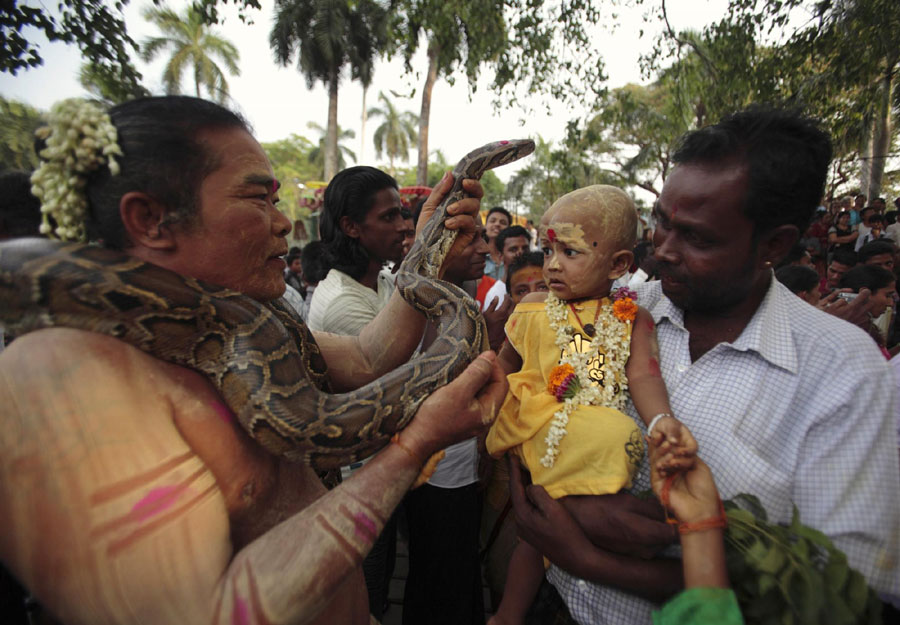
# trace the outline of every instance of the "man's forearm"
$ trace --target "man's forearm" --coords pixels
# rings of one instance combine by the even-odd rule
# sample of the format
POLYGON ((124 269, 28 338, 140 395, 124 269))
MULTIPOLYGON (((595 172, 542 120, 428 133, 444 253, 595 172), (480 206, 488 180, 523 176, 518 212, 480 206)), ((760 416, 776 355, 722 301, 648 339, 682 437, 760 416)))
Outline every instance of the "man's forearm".
POLYGON ((683 589, 682 565, 680 560, 661 558, 647 560, 613 553, 595 548, 582 553, 578 561, 559 566, 574 576, 602 585, 614 587, 657 603, 662 603, 683 589))
POLYGON ((421 341, 425 325, 425 317, 406 302, 396 289, 385 308, 364 328, 359 337, 359 345, 363 356, 374 379, 394 369, 408 360, 421 341))
POLYGON ((418 474, 419 468, 406 451, 395 445, 391 445, 346 482, 326 494, 299 513, 278 525, 240 551, 231 562, 216 593, 215 623, 296 623, 311 620, 333 601, 336 593, 359 566, 383 528, 385 523, 418 474))

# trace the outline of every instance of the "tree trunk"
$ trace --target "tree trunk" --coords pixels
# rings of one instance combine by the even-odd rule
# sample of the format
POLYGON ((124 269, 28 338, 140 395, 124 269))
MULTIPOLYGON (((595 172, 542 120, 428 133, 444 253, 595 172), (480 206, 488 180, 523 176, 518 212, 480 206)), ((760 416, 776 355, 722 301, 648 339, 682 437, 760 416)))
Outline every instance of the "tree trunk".
POLYGON ((329 102, 325 154, 324 178, 327 183, 337 173, 338 165, 338 131, 337 116, 339 68, 334 68, 330 73, 328 88, 329 88, 329 102))
POLYGON ((436 44, 430 44, 428 51, 429 66, 422 97, 422 103, 419 122, 418 153, 418 161, 416 181, 417 185, 426 185, 428 173, 428 139, 430 110, 433 87, 436 81, 438 72, 437 59, 439 50, 436 44))
POLYGON ((866 193, 869 204, 880 195, 885 165, 890 145, 891 129, 891 108, 893 83, 892 74, 889 67, 880 81, 878 107, 875 113, 872 125, 870 160, 866 193))
POLYGON ((365 164, 364 150, 365 142, 365 129, 367 118, 367 113, 366 102, 368 85, 363 85, 362 103, 362 107, 360 141, 360 148, 358 164, 365 164))

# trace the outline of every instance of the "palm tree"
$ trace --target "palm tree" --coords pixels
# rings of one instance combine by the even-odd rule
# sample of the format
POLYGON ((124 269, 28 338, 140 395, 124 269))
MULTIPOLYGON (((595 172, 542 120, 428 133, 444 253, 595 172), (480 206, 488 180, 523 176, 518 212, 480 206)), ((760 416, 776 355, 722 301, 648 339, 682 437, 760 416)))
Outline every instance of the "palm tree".
MULTIPOLYGON (((310 163, 314 164, 320 176, 324 176, 324 180, 329 181, 330 177, 324 175, 325 167, 325 155, 327 151, 327 145, 328 131, 315 122, 308 122, 307 127, 318 132, 320 136, 317 146, 310 150, 308 157, 310 163)), ((355 132, 351 129, 342 130, 338 125, 337 132, 338 143, 337 160, 335 173, 345 168, 346 164, 345 156, 349 157, 351 160, 356 161, 356 156, 354 152, 345 146, 340 144, 342 140, 355 138, 355 132)))
POLYGON ((298 68, 305 77, 310 88, 318 81, 324 82, 329 92, 329 107, 324 159, 324 176, 327 181, 337 172, 339 159, 337 119, 338 88, 341 70, 345 64, 350 63, 354 76, 362 79, 364 83, 371 80, 371 69, 375 56, 384 48, 388 15, 383 6, 376 0, 276 0, 275 23, 270 35, 270 44, 274 50, 276 60, 285 67, 297 51, 298 68))
POLYGON ((416 128, 419 122, 418 117, 409 111, 400 113, 382 91, 379 95, 379 99, 383 104, 383 108, 375 107, 369 109, 368 114, 373 117, 382 117, 385 121, 375 130, 374 141, 377 158, 381 158, 382 153, 386 153, 389 159, 391 176, 395 175, 394 159, 398 158, 404 161, 408 160, 410 148, 416 143, 418 136, 416 128))
POLYGON ((223 72, 212 57, 220 57, 229 73, 236 76, 240 74, 238 64, 240 56, 238 50, 234 44, 214 33, 204 22, 201 14, 190 5, 181 16, 166 7, 149 7, 143 11, 143 17, 160 29, 163 35, 146 39, 142 45, 141 57, 147 63, 164 50, 171 48, 173 52, 162 75, 166 93, 173 94, 180 93, 182 79, 186 68, 190 66, 193 70, 195 93, 200 98, 202 86, 215 101, 223 102, 228 94, 228 85, 223 72))

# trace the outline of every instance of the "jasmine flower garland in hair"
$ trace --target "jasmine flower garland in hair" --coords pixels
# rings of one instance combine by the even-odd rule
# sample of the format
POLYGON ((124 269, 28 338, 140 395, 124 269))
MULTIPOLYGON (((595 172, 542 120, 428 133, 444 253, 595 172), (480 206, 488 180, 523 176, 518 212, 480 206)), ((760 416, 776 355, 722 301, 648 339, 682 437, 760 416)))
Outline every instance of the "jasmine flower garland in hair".
POLYGON ((567 432, 566 428, 570 416, 580 405, 602 405, 622 410, 625 404, 627 385, 624 368, 630 353, 630 334, 629 329, 637 310, 633 292, 623 293, 617 292, 612 296, 617 308, 606 302, 598 302, 599 308, 595 325, 595 332, 586 351, 570 349, 575 330, 568 322, 568 312, 565 302, 559 299, 551 292, 547 296, 545 308, 551 327, 555 334, 555 343, 562 353, 559 365, 551 372, 548 390, 563 406, 554 414, 545 440, 547 451, 540 461, 543 466, 552 468, 559 453, 559 444, 567 432), (589 363, 598 356, 602 345, 606 356, 603 367, 605 384, 601 385, 591 380, 589 373, 589 363))
POLYGON ((88 203, 85 191, 88 176, 102 166, 107 166, 113 176, 119 174, 119 166, 114 156, 123 154, 117 142, 117 132, 107 113, 94 103, 79 99, 67 99, 53 105, 48 117, 48 125, 40 128, 34 134, 46 144, 40 151, 41 164, 31 177, 32 192, 41 202, 42 221, 40 233, 64 240, 86 241, 85 224, 88 212, 88 203), (57 222, 55 230, 51 227, 50 216, 57 222))

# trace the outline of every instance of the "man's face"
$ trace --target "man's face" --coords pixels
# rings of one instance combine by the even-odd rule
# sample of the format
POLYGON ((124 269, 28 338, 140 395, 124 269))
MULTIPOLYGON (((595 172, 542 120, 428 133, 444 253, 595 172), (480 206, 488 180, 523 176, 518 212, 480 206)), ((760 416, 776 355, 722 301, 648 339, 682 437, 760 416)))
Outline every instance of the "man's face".
POLYGON ((415 224, 412 219, 405 219, 404 222, 405 226, 402 248, 402 253, 404 258, 409 252, 415 240, 415 224))
POLYGON ((238 291, 260 301, 267 301, 281 296, 285 289, 283 274, 286 265, 282 257, 287 251, 286 235, 290 232, 291 222, 276 209, 278 183, 266 155, 254 138, 244 130, 231 128, 205 131, 197 137, 211 154, 220 160, 219 168, 200 181, 197 196, 199 218, 195 224, 173 228, 177 256, 170 267, 179 273, 238 291))
POLYGON ((871 227, 871 217, 875 214, 875 210, 871 208, 865 208, 861 213, 861 220, 867 227, 871 227))
POLYGON ((893 254, 886 253, 884 254, 879 254, 871 257, 864 263, 867 265, 873 265, 880 266, 892 272, 894 267, 894 259, 893 254))
POLYGON ((544 279, 542 268, 530 265, 522 268, 509 277, 510 282, 509 286, 510 292, 510 296, 514 304, 518 304, 527 294, 534 292, 546 292, 549 290, 544 279))
POLYGON ((527 238, 523 236, 506 238, 504 242, 504 247, 502 251, 502 261, 504 265, 508 267, 518 257, 529 250, 529 244, 527 238))
POLYGON ((509 227, 510 223, 508 218, 503 213, 495 212, 489 215, 485 224, 485 233, 489 240, 493 240, 501 230, 509 227))
POLYGON ((886 287, 877 290, 871 295, 869 312, 874 317, 879 317, 889 307, 893 305, 893 299, 896 292, 895 284, 891 283, 886 287))
POLYGON ((826 286, 830 289, 837 289, 843 276, 851 267, 837 261, 832 261, 828 266, 826 276, 826 286))
POLYGON ((356 237, 372 258, 382 262, 402 260, 403 254, 403 243, 406 235, 407 225, 401 214, 402 205, 398 191, 389 187, 376 192, 373 204, 362 221, 353 228, 347 235, 356 237))
POLYGON ((763 287, 770 275, 760 265, 753 237, 753 224, 741 211, 747 184, 747 175, 741 165, 714 167, 698 164, 683 164, 676 167, 666 180, 654 211, 657 223, 653 241, 663 292, 682 310, 707 314, 730 310, 745 301, 754 289, 763 287))
POLYGON ((444 275, 445 279, 450 282, 458 285, 467 280, 477 280, 483 276, 487 257, 490 250, 488 245, 483 238, 483 227, 477 223, 474 239, 459 253, 448 262, 444 275))

